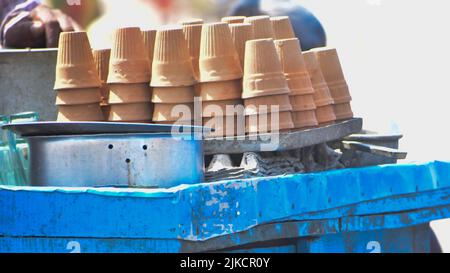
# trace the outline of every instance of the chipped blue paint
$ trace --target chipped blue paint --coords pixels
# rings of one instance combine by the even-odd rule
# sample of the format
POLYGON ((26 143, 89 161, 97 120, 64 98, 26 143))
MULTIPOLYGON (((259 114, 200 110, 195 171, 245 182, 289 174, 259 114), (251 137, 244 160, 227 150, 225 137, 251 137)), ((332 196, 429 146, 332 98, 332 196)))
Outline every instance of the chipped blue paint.
MULTIPOLYGON (((292 243, 297 242, 301 247, 296 250, 302 252, 352 252, 365 252, 360 249, 361 245, 367 244, 369 238, 382 242, 385 252, 395 252, 416 245, 429 243, 429 241, 420 241, 424 237, 418 237, 413 241, 402 241, 392 240, 383 235, 387 229, 392 237, 402 237, 405 233, 415 229, 415 226, 422 226, 431 221, 450 215, 450 205, 444 208, 426 209, 414 212, 412 217, 415 221, 408 224, 398 220, 407 217, 411 217, 411 213, 406 212, 402 214, 386 215, 379 215, 375 216, 381 219, 373 222, 383 223, 383 218, 388 217, 387 222, 391 223, 387 226, 379 226, 368 224, 374 216, 352 218, 333 219, 309 221, 288 222, 273 224, 260 225, 246 232, 233 234, 229 236, 223 236, 202 242, 190 242, 172 239, 130 238, 87 238, 67 237, 63 238, 53 237, 0 237, 0 252, 36 252, 40 253, 57 252, 70 252, 65 249, 69 243, 74 242, 79 244, 82 252, 91 253, 164 253, 217 251, 223 249, 274 240, 289 239, 292 243), (353 222, 352 229, 348 229, 349 225, 344 225, 341 229, 339 225, 340 221, 349 223, 353 222), (349 241, 349 238, 362 238, 358 240, 349 241), (283 232, 278 231, 280 225, 283 232), (322 241, 331 243, 322 243, 322 241)), ((280 252, 283 246, 259 247, 237 249, 246 252, 280 252)), ((425 251, 421 248, 415 248, 410 251, 425 251)))
POLYGON ((63 238, 83 238, 88 241, 97 242, 104 247, 88 247, 91 252, 119 252, 125 242, 135 246, 142 252, 149 251, 153 252, 204 251, 269 240, 345 232, 400 228, 426 223, 432 220, 450 217, 450 162, 436 162, 418 164, 390 165, 365 168, 340 170, 314 174, 303 174, 275 177, 218 182, 210 184, 182 185, 175 188, 162 190, 136 189, 123 189, 0 187, 0 252, 21 251, 33 246, 45 253, 43 245, 48 244, 58 252, 54 241, 63 238), (33 238, 52 241, 39 246, 32 244, 33 238))
POLYGON ((353 232, 327 235, 309 239, 299 238, 297 245, 297 252, 316 253, 426 253, 430 252, 430 243, 431 235, 429 226, 425 224, 416 226, 397 229, 390 229, 376 230, 364 232, 353 232))

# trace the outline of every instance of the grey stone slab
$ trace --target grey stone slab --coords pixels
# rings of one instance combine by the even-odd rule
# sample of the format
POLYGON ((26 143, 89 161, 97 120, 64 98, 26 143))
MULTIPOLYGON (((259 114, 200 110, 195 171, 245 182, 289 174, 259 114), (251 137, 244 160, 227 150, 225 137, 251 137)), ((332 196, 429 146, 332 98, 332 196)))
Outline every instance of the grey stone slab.
POLYGON ((205 139, 205 155, 224 154, 238 154, 248 152, 256 152, 267 151, 266 149, 270 147, 274 147, 276 151, 282 151, 293 150, 311 146, 323 143, 341 139, 349 135, 357 133, 362 130, 363 121, 362 118, 356 118, 323 127, 288 133, 281 133, 277 136, 268 134, 255 137, 246 136, 246 137, 215 139, 205 139), (278 138, 278 145, 268 145, 272 140, 272 144, 275 138, 278 138))

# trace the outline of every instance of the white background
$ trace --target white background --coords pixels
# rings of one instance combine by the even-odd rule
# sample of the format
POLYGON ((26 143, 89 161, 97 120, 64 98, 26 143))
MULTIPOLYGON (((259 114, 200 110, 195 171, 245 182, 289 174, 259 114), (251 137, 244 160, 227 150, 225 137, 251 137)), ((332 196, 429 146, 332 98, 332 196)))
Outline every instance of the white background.
MULTIPOLYGON (((366 129, 403 133, 405 138, 401 140, 401 148, 409 152, 407 161, 450 160, 450 73, 450 1, 442 0, 326 0, 301 0, 300 3, 309 9, 321 20, 327 33, 329 45, 338 49, 345 74, 354 99, 353 106, 356 116, 363 117, 366 129)), ((446 252, 450 252, 450 221, 433 222, 432 226, 438 236, 442 246, 446 252)))

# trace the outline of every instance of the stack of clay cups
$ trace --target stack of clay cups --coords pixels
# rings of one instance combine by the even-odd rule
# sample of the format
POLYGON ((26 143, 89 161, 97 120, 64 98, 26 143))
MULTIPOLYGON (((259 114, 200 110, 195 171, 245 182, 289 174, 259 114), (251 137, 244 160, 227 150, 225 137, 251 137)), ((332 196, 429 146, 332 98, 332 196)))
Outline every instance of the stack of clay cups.
POLYGON ((151 85, 154 89, 152 99, 154 105, 153 122, 160 124, 167 124, 188 125, 192 123, 194 111, 194 88, 196 80, 187 43, 181 26, 167 26, 157 31, 152 69, 152 78, 151 85))
POLYGON ((86 32, 65 32, 60 34, 56 70, 55 89, 57 93, 56 104, 58 108, 58 115, 57 120, 62 122, 73 121, 104 121, 102 112, 100 107, 101 95, 100 89, 102 85, 98 75, 88 38, 86 32))
POLYGON ((303 53, 303 55, 308 72, 315 91, 314 99, 317 107, 316 111, 316 115, 320 126, 329 125, 335 123, 336 119, 335 111, 334 106, 334 101, 327 84, 322 73, 320 66, 313 52, 310 51, 303 53))
POLYGON ((140 122, 145 123, 151 121, 152 107, 150 100, 151 98, 151 90, 149 86, 149 82, 151 77, 150 66, 148 55, 146 52, 143 38, 140 29, 135 27, 119 28, 114 33, 110 59, 108 78, 109 95, 108 102, 111 108, 108 120, 115 122, 140 122))
POLYGON ((203 21, 200 19, 193 19, 181 22, 183 31, 187 44, 189 53, 193 67, 195 76, 198 81, 199 77, 199 60, 200 48, 201 36, 203 21))
POLYGON ((288 16, 278 16, 276 17, 272 17, 270 18, 272 25, 274 35, 277 40, 285 39, 296 38, 295 35, 291 22, 288 16))
POLYGON ((256 39, 266 39, 270 38, 275 39, 275 36, 271 21, 269 16, 265 15, 259 15, 261 16, 256 16, 246 17, 244 21, 246 23, 248 23, 252 25, 253 34, 253 38, 256 39))
POLYGON ((221 20, 222 22, 230 24, 243 23, 246 17, 244 16, 226 16, 228 17, 223 17, 221 20))
POLYGON ((101 87, 101 100, 100 104, 103 114, 105 120, 107 120, 109 116, 110 106, 108 105, 109 89, 107 85, 107 81, 109 66, 110 53, 111 49, 99 49, 92 51, 98 74, 100 78, 102 86, 101 87))
POLYGON ((233 24, 229 24, 229 27, 235 48, 238 54, 242 69, 244 67, 245 53, 245 45, 248 40, 252 40, 253 38, 253 30, 251 24, 247 23, 231 23, 233 24))
POLYGON ((307 70, 303 58, 299 40, 295 38, 275 40, 276 48, 280 59, 287 82, 291 92, 290 97, 290 101, 294 112, 292 113, 294 125, 296 129, 310 128, 319 125, 316 116, 316 105, 314 99, 314 90, 307 70))
POLYGON ((329 125, 335 123, 336 117, 334 107, 334 101, 330 93, 330 91, 322 73, 322 71, 316 58, 314 53, 311 51, 309 51, 302 54, 313 86, 315 91, 314 98, 317 107, 316 112, 316 116, 320 126, 329 125))
POLYGON ((262 133, 279 131, 283 132, 288 131, 294 128, 294 124, 292 118, 292 108, 289 97, 290 92, 273 39, 259 39, 247 41, 246 46, 242 98, 244 99, 246 120, 246 132, 250 134, 262 133))
POLYGON ((336 49, 318 49, 314 51, 315 53, 324 77, 334 101, 334 109, 336 116, 336 120, 343 120, 353 118, 353 112, 350 103, 352 99, 349 90, 348 86, 345 79, 336 49))
POLYGON ((227 23, 212 23, 203 25, 201 40, 199 65, 200 71, 200 87, 195 94, 202 99, 203 112, 203 126, 215 128, 215 132, 209 136, 231 136, 244 134, 244 126, 237 126, 237 124, 243 124, 243 122, 238 122, 239 119, 244 120, 241 96, 242 90, 242 69, 240 64, 239 57, 235 49, 229 28, 227 23), (231 122, 230 116, 235 118, 235 122, 231 122), (237 109, 237 111, 229 111, 232 109, 237 109))

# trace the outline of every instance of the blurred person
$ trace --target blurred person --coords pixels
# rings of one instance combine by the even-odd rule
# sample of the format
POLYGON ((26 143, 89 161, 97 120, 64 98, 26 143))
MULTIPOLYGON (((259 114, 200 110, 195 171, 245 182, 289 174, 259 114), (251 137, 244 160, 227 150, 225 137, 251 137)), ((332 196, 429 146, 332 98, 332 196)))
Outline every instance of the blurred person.
POLYGON ((69 31, 80 30, 80 27, 73 19, 57 9, 53 9, 37 0, 0 0, 0 43, 1 47, 16 48, 34 48, 57 47, 60 32, 69 31))
POLYGON ((61 11, 69 16, 74 20, 82 27, 85 29, 90 25, 90 23, 101 15, 101 10, 99 0, 79 0, 79 2, 76 0, 43 0, 45 4, 61 11))
POLYGON ((95 48, 110 47, 110 35, 114 29, 126 26, 137 26, 143 29, 154 28, 162 24, 173 23, 181 19, 190 17, 193 7, 200 7, 204 10, 208 0, 130 0, 126 1, 120 0, 73 0, 69 2, 65 0, 0 0, 0 20, 1 24, 0 43, 3 47, 18 48, 33 47, 31 48, 56 47, 58 42, 59 33, 63 31, 81 30, 80 24, 87 29, 90 24, 89 30, 91 39, 95 48), (61 9, 53 9, 49 6, 60 8, 61 9))
POLYGON ((262 15, 266 14, 272 16, 279 16, 284 15, 289 16, 293 26, 296 35, 300 40, 302 48, 305 51, 313 48, 326 46, 326 34, 319 20, 309 11, 299 4, 300 1, 294 0, 239 0, 231 7, 230 15, 236 15, 249 16, 262 15))

